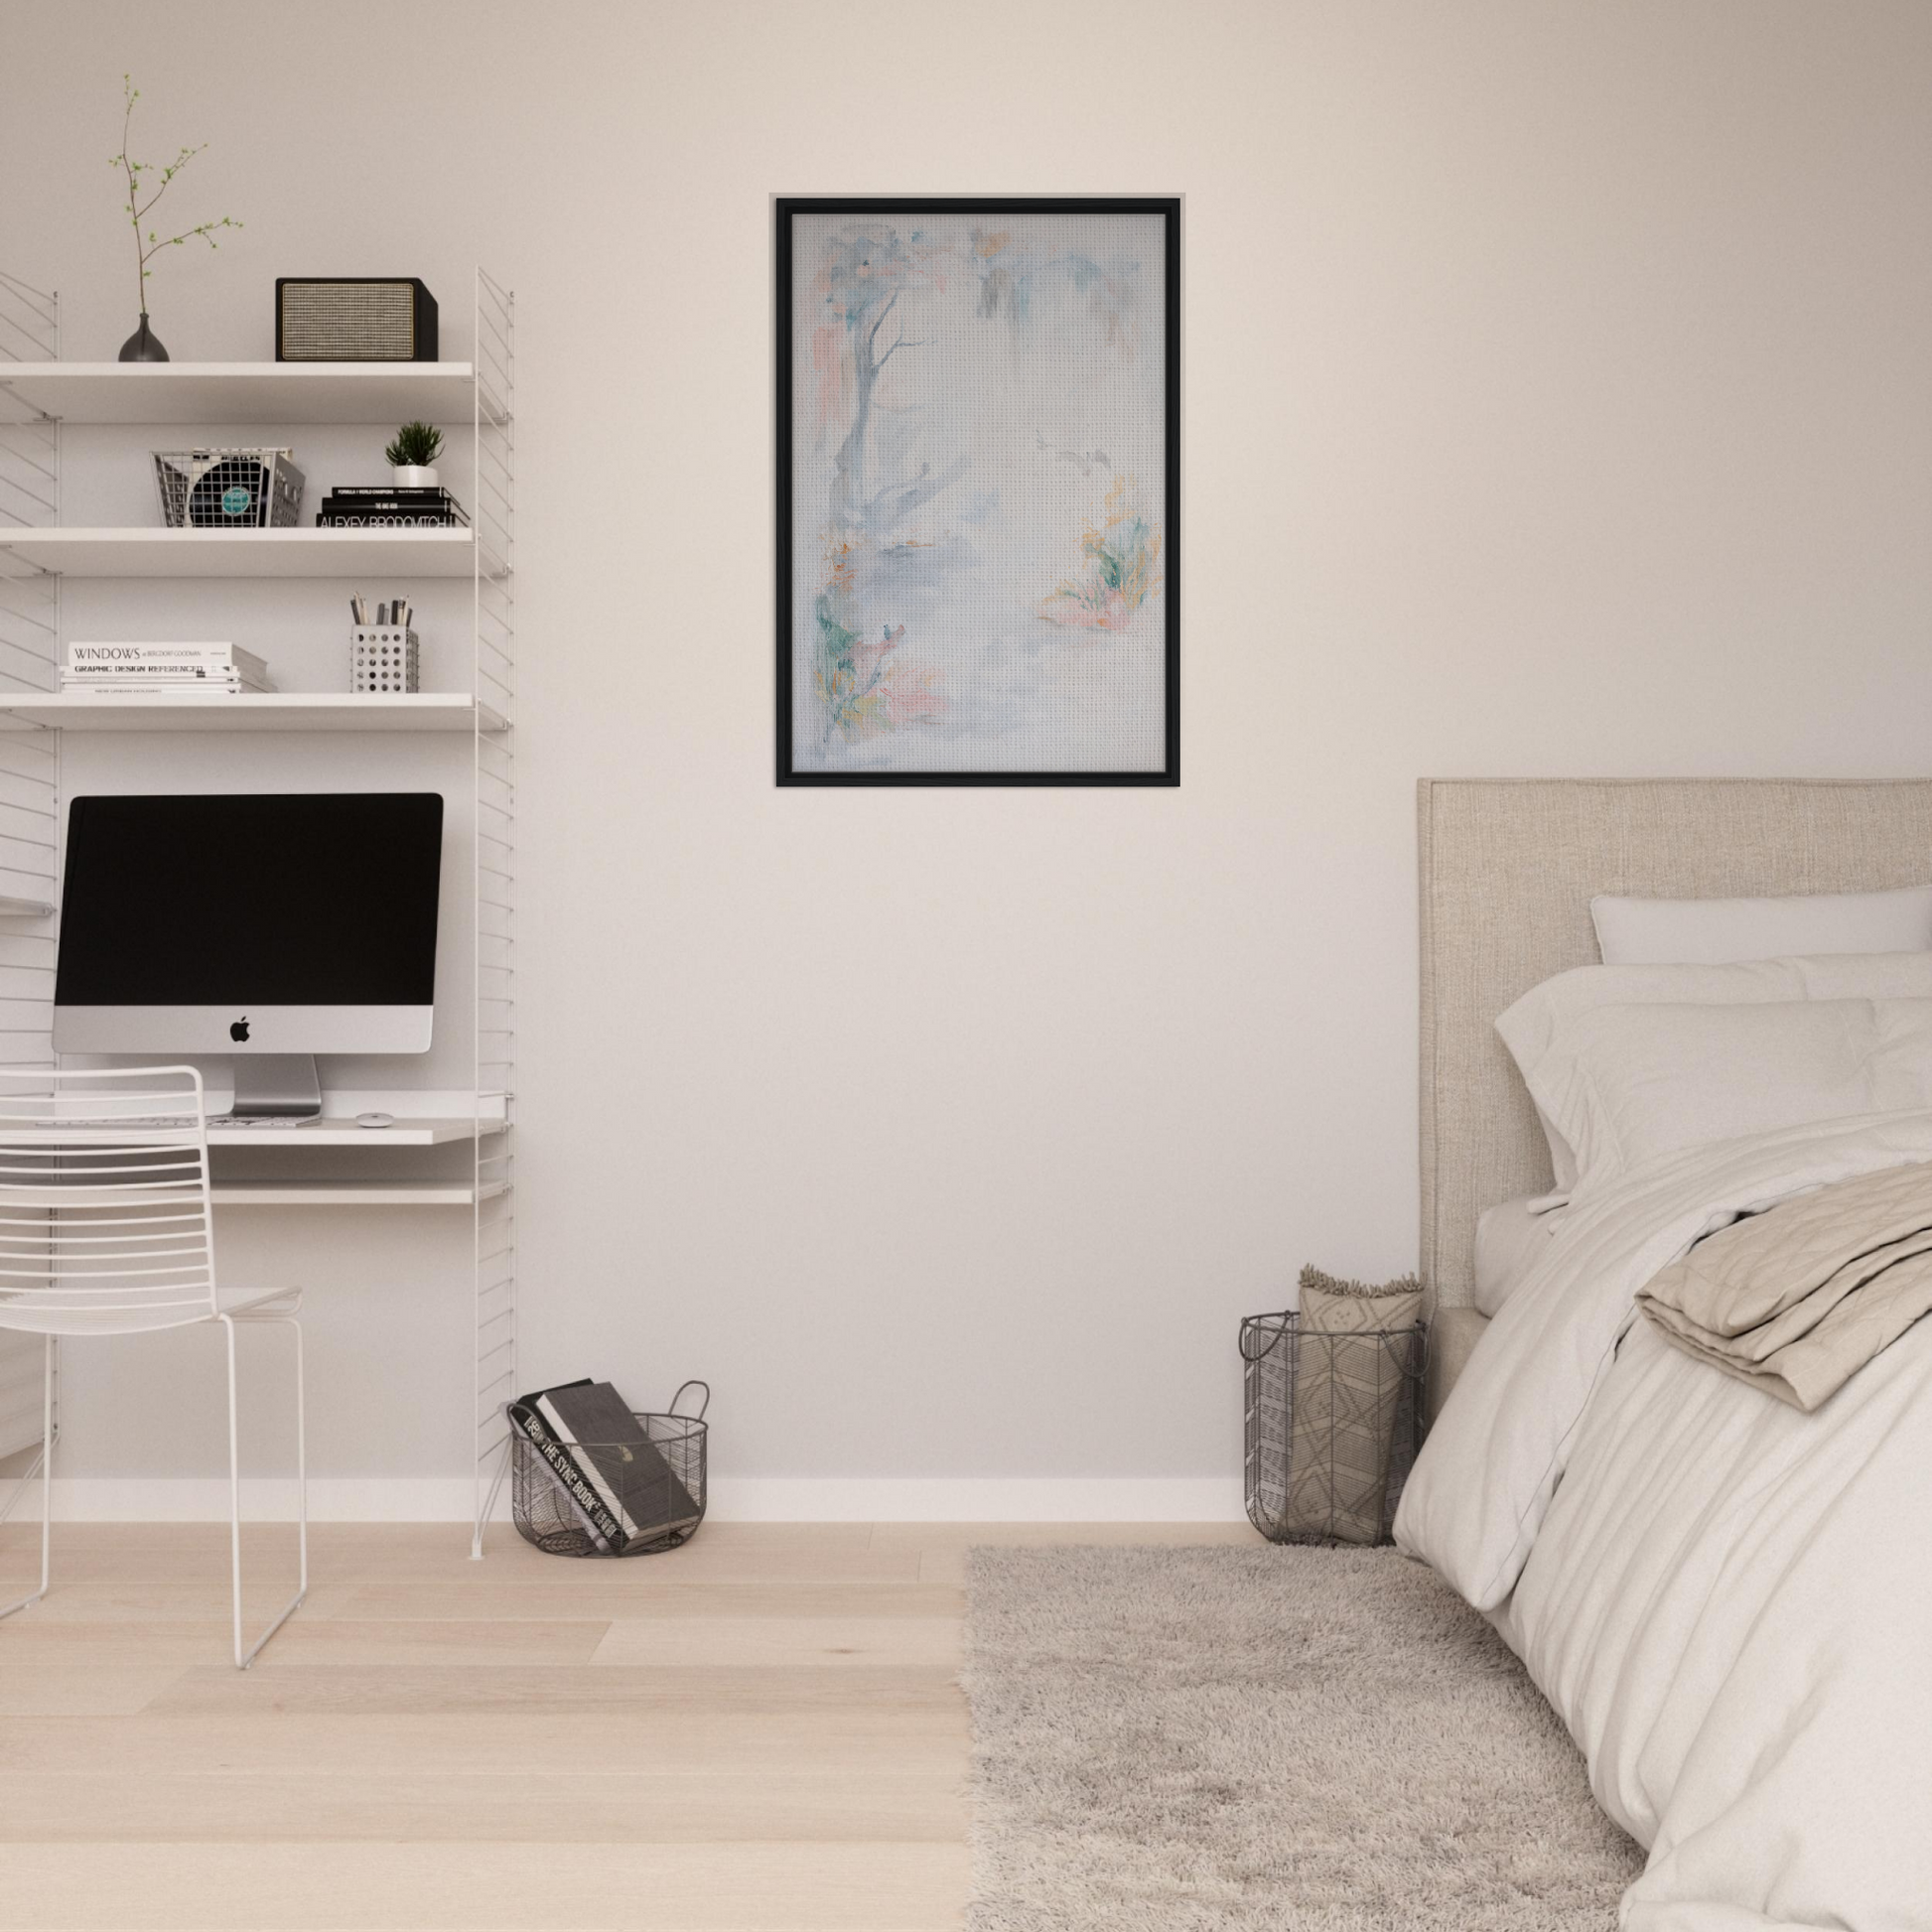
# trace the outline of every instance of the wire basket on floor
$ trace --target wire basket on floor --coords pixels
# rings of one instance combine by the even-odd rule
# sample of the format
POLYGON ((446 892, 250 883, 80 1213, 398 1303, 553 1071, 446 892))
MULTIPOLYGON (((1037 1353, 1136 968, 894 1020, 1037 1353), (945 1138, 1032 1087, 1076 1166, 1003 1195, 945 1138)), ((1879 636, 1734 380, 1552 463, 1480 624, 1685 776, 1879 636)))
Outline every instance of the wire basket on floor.
POLYGON ((1239 1337, 1245 1368, 1245 1493, 1248 1518, 1271 1542, 1308 1544, 1388 1543, 1403 1485, 1422 1443, 1425 1327, 1321 1334, 1303 1329, 1297 1311, 1244 1317, 1239 1337))
POLYGON ((678 1548, 694 1534, 706 1511, 708 1384, 693 1380, 679 1388, 667 1413, 632 1412, 658 1460, 635 1453, 635 1445, 568 1444, 565 1448, 586 1452, 575 1459, 594 1468, 605 1481, 605 1500, 628 1529, 617 1545, 596 1530, 540 1449, 512 1424, 510 1476, 513 1521, 522 1538, 549 1554, 571 1557, 646 1555, 678 1548), (694 1387, 704 1391, 700 1409, 695 1417, 676 1414, 677 1403, 694 1387))

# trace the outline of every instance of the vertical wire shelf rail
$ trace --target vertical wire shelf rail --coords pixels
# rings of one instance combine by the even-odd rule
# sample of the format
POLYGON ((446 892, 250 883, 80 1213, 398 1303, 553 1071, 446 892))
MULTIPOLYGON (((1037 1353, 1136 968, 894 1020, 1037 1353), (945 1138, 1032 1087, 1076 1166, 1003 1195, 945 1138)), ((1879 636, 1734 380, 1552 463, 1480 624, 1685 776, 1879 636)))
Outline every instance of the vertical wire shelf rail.
MULTIPOLYGON (((0 1065, 51 1066, 62 735, 24 727, 0 731, 0 1065)), ((6 380, 9 365, 60 359, 60 298, 0 270, 0 525, 18 528, 54 527, 61 519, 61 422, 15 396, 6 380)), ((0 693, 51 692, 58 689, 62 578, 0 551, 0 693)), ((46 1452, 36 1337, 0 1330, 0 1457, 39 1447, 32 1464, 0 1500, 0 1522, 35 1475, 46 1452)), ((58 1439, 58 1348, 53 1435, 58 1439)))
POLYGON ((475 1071, 475 1328, 473 1560, 482 1558, 483 1534, 509 1463, 510 1444, 504 1406, 516 1392, 517 1330, 512 1110, 515 1049, 514 635, 513 551, 514 472, 513 385, 513 296, 479 267, 475 293, 473 487, 476 726, 474 736, 475 1071), (500 729, 485 730, 485 707, 503 721, 500 729))

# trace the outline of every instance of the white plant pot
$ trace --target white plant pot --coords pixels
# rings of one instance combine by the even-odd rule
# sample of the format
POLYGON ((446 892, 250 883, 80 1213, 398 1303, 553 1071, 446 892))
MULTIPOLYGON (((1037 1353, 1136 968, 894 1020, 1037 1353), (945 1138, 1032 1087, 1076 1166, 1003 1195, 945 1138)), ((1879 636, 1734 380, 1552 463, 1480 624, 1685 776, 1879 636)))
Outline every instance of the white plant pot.
POLYGON ((392 466, 392 479, 396 487, 433 487, 438 485, 439 478, 438 470, 434 467, 418 466, 392 466))

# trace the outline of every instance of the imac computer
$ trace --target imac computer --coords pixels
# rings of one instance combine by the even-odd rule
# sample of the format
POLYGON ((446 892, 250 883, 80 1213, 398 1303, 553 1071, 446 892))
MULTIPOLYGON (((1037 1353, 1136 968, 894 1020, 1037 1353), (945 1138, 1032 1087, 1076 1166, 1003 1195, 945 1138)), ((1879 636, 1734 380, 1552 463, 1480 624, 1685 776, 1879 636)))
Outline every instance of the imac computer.
POLYGON ((439 794, 358 792, 187 795, 88 795, 69 801, 52 1038, 57 1053, 233 1056, 236 1120, 307 1118, 322 1111, 314 1054, 423 1053, 431 1047, 444 799, 439 794))

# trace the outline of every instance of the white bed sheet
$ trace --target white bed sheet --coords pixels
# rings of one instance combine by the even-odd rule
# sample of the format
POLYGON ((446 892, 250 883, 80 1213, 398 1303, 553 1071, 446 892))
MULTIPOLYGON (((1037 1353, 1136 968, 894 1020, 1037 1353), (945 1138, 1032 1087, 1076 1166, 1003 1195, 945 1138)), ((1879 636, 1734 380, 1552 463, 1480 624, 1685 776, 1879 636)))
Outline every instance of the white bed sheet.
POLYGON ((1631 1314, 1635 1291, 1702 1233, 1813 1186, 1906 1161, 1932 1161, 1932 1115, 1915 1112, 1786 1130, 1661 1159, 1569 1218, 1561 1238, 1503 1306, 1451 1395, 1406 1487, 1396 1534, 1496 1621, 1583 1746, 1599 1800, 1652 1854, 1621 1909, 1623 1932, 1760 1932, 1800 1926, 1843 1932, 1932 1932, 1932 1324, 1920 1324, 1811 1417, 1671 1348, 1631 1314))

